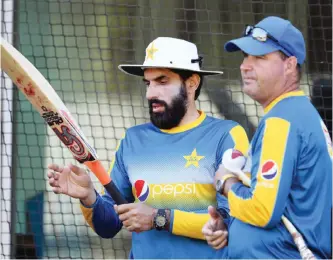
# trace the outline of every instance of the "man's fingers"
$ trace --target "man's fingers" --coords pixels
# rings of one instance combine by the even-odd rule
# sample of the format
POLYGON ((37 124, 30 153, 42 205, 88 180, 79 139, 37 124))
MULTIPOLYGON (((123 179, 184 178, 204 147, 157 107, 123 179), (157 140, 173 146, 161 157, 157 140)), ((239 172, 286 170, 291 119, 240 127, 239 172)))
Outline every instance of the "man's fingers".
POLYGON ((216 250, 219 250, 223 248, 227 245, 227 243, 225 240, 223 243, 215 247, 212 247, 216 250))
POLYGON ((219 231, 215 231, 211 236, 206 236, 207 243, 212 247, 217 250, 222 248, 227 245, 228 239, 227 241, 228 232, 220 230, 219 231))
POLYGON ((60 174, 58 173, 52 172, 48 172, 47 176, 48 176, 49 179, 54 178, 52 179, 59 180, 60 174))
POLYGON ((72 164, 71 164, 68 166, 71 171, 75 174, 79 176, 85 174, 85 171, 81 168, 72 164))
POLYGON ((54 177, 55 174, 52 172, 48 172, 47 175, 49 179, 51 178, 55 178, 54 177))
POLYGON ((210 243, 215 247, 219 245, 224 241, 227 240, 227 232, 219 231, 215 232, 214 233, 210 238, 211 238, 210 243))
POLYGON ((126 220, 130 219, 131 215, 130 211, 124 213, 120 214, 119 213, 119 218, 122 222, 126 220))
POLYGON ((56 194, 61 194, 62 193, 62 189, 59 187, 52 187, 52 191, 56 194))
POLYGON ((50 178, 49 180, 49 184, 53 187, 59 187, 59 183, 58 180, 53 179, 55 178, 50 178))
POLYGON ((223 237, 221 238, 226 238, 228 234, 228 232, 223 230, 218 230, 214 232, 213 232, 212 236, 216 238, 223 237))
POLYGON ((56 164, 49 164, 48 167, 48 169, 58 172, 62 172, 63 168, 63 166, 60 166, 56 164))
POLYGON ((211 206, 209 206, 208 209, 208 213, 210 214, 211 218, 212 218, 216 220, 220 218, 220 214, 218 212, 215 207, 211 206))
POLYGON ((215 249, 218 250, 226 246, 227 244, 227 240, 225 239, 226 240, 222 240, 218 245, 214 246, 211 246, 215 249))
POLYGON ((209 227, 212 231, 213 232, 217 230, 218 226, 217 223, 218 225, 218 220, 211 218, 208 223, 209 227))
POLYGON ((128 231, 133 232, 139 233, 144 231, 141 225, 136 222, 132 222, 131 225, 130 225, 127 227, 126 228, 128 231))
POLYGON ((217 220, 211 218, 204 226, 202 229, 202 233, 206 236, 212 236, 214 231, 216 230, 217 226, 217 220))
POLYGON ((117 211, 118 215, 122 214, 129 211, 129 210, 133 209, 137 207, 137 204, 135 203, 131 203, 127 204, 117 205, 117 211))
POLYGON ((129 228, 127 227, 131 226, 131 221, 130 220, 126 220, 122 222, 124 227, 129 228))
POLYGON ((212 230, 205 228, 207 229, 203 229, 202 232, 204 236, 212 236, 213 232, 214 231, 210 231, 212 230))
POLYGON ((220 230, 216 231, 212 232, 212 233, 209 237, 209 241, 214 241, 220 238, 224 239, 225 238, 227 237, 227 232, 225 231, 220 230))
POLYGON ((130 225, 126 227, 127 230, 131 232, 139 232, 137 227, 134 225, 130 225))
POLYGON ((213 233, 212 235, 206 236, 206 238, 207 242, 211 245, 216 239, 217 241, 217 237, 213 236, 213 233))
POLYGON ((213 233, 213 231, 208 223, 206 223, 202 229, 202 233, 206 236, 211 236, 213 233))
POLYGON ((48 167, 48 169, 53 170, 52 172, 49 171, 47 175, 49 179, 54 178, 52 179, 59 180, 60 176, 63 172, 64 168, 63 166, 60 166, 56 164, 49 164, 48 167))

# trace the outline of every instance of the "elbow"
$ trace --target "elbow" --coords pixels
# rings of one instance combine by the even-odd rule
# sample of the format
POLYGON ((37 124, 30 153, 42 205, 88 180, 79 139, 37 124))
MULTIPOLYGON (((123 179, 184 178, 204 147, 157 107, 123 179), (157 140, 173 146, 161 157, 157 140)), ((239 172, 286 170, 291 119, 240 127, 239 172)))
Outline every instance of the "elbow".
POLYGON ((255 211, 253 215, 254 216, 252 220, 253 223, 249 223, 251 224, 265 229, 267 228, 268 229, 271 222, 271 218, 272 216, 265 207, 260 210, 259 208, 255 207, 256 210, 255 211))
POLYGON ((94 213, 92 217, 92 222, 90 226, 93 227, 94 230, 96 234, 103 238, 112 238, 117 235, 117 233, 121 230, 122 226, 122 223, 119 218, 117 214, 114 210, 113 205, 103 197, 103 200, 101 200, 99 205, 94 209, 94 213))
POLYGON ((277 217, 271 218, 269 219, 267 223, 263 228, 266 229, 272 229, 276 227, 281 221, 280 221, 282 216, 279 218, 275 218, 277 217))
POLYGON ((111 239, 115 237, 120 230, 122 228, 112 229, 107 229, 103 228, 101 229, 95 229, 95 233, 102 238, 107 239, 111 239))
MULTIPOLYGON (((245 223, 265 229, 271 229, 278 225, 282 215, 282 209, 281 211, 274 206, 275 202, 271 199, 269 200, 262 196, 258 196, 255 192, 251 192, 248 190, 243 189, 241 195, 237 195, 232 192, 229 195, 230 215, 237 218, 245 223)), ((241 185, 238 190, 238 194, 240 194, 241 185)))
POLYGON ((270 228, 272 222, 272 224, 274 224, 271 219, 272 215, 273 214, 270 214, 266 208, 262 208, 252 204, 252 206, 244 207, 237 208, 237 211, 231 210, 230 215, 237 218, 243 222, 251 225, 263 228, 270 228))
POLYGON ((122 227, 122 223, 117 219, 115 219, 115 220, 111 222, 99 221, 95 221, 94 224, 94 230, 97 235, 103 238, 107 238, 107 239, 115 237, 122 227))
POLYGON ((270 229, 274 228, 280 223, 282 216, 282 212, 280 213, 273 209, 267 209, 266 207, 262 209, 263 214, 261 214, 262 220, 259 226, 265 229, 270 229))
POLYGON ((266 213, 266 214, 257 215, 257 216, 255 219, 254 217, 252 223, 248 223, 259 227, 260 227, 264 229, 271 229, 277 226, 280 221, 278 218, 274 217, 273 218, 273 214, 266 213))

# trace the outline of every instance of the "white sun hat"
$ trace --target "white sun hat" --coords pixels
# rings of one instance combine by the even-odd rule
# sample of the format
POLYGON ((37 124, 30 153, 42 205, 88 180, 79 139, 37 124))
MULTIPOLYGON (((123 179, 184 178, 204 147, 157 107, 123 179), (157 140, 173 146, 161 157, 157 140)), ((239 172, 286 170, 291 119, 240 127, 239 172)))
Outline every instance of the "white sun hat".
POLYGON ((126 64, 122 64, 118 66, 120 70, 128 74, 138 76, 144 76, 144 68, 160 68, 177 69, 191 71, 198 73, 200 75, 218 75, 224 73, 220 71, 213 71, 201 70, 199 64, 203 58, 199 57, 196 45, 190 42, 183 40, 175 38, 165 37, 158 37, 153 41, 149 44, 146 50, 145 60, 143 64, 132 65, 126 64))

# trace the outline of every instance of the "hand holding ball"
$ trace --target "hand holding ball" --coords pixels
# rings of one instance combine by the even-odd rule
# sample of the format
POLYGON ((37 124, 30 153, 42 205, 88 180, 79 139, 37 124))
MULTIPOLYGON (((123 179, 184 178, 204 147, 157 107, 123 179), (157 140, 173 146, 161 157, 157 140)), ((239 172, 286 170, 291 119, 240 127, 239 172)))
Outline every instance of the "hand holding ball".
POLYGON ((235 149, 227 149, 223 155, 222 160, 222 164, 226 170, 235 174, 241 180, 247 185, 250 185, 250 181, 248 177, 246 176, 242 170, 245 165, 246 161, 246 157, 239 151, 235 149))

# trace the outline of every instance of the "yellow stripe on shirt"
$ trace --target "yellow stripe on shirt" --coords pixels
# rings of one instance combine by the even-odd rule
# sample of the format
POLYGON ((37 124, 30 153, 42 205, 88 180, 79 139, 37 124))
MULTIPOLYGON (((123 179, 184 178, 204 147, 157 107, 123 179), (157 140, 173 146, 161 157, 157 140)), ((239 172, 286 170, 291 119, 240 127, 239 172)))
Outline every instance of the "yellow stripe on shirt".
POLYGON ((284 119, 278 118, 268 118, 265 123, 266 125, 262 143, 260 161, 257 173, 256 174, 256 185, 253 191, 252 197, 245 199, 236 195, 232 190, 229 191, 228 198, 230 209, 230 214, 240 220, 253 225, 263 227, 267 225, 272 217, 278 193, 285 152, 287 144, 290 127, 290 123, 284 119), (273 174, 271 179, 267 179, 267 175, 263 172, 263 166, 271 163, 272 161, 277 169, 276 174, 273 174))
POLYGON ((244 156, 247 156, 247 154, 249 147, 249 141, 246 133, 244 129, 244 128, 239 125, 237 125, 230 130, 230 134, 235 144, 234 149, 235 149, 243 153, 244 156))
POLYGON ((266 114, 278 103, 282 100, 283 100, 290 97, 301 96, 305 96, 305 93, 301 90, 296 90, 298 91, 294 91, 288 92, 278 97, 269 104, 268 106, 264 108, 264 113, 266 114))
POLYGON ((204 213, 200 214, 199 213, 187 212, 178 210, 174 210, 174 214, 173 225, 172 233, 175 235, 179 235, 188 237, 192 238, 205 240, 205 238, 203 234, 202 235, 202 230, 203 226, 207 223, 210 218, 210 216, 208 213, 204 213))
POLYGON ((175 128, 167 129, 160 129, 161 131, 162 132, 170 134, 175 134, 184 132, 194 128, 198 126, 205 120, 206 116, 206 114, 202 111, 198 110, 199 116, 197 119, 190 123, 184 125, 173 127, 175 128))

